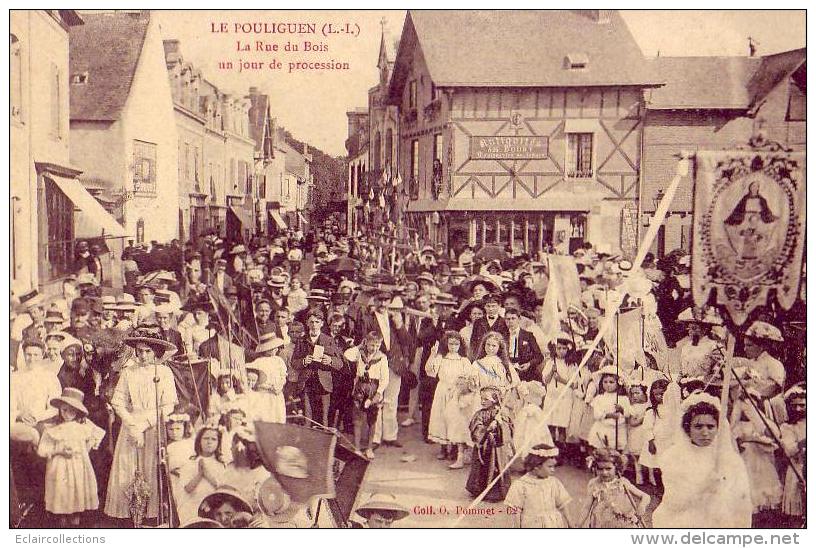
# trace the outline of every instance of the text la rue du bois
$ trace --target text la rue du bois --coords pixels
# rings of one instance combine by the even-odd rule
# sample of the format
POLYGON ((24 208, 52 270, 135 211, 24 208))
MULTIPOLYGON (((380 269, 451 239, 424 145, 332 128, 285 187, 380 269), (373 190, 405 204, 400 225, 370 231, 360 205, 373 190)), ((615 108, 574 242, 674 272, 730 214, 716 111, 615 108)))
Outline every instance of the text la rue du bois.
MULTIPOLYGON (((210 22, 211 33, 245 35, 235 41, 235 51, 249 54, 258 53, 329 53, 329 44, 314 37, 330 37, 340 35, 355 37, 359 35, 360 29, 357 24, 345 22, 333 23, 289 22, 210 22), (288 39, 279 43, 265 39, 259 39, 263 35, 291 36, 300 35, 310 36, 310 40, 296 40, 288 39)), ((228 60, 219 62, 218 67, 223 70, 236 69, 240 72, 245 71, 258 71, 263 69, 280 70, 284 68, 284 63, 277 59, 263 61, 240 59, 234 63, 228 60)), ((288 72, 307 70, 329 71, 334 70, 349 70, 349 63, 331 59, 324 62, 315 62, 307 60, 292 60, 287 62, 288 72)))

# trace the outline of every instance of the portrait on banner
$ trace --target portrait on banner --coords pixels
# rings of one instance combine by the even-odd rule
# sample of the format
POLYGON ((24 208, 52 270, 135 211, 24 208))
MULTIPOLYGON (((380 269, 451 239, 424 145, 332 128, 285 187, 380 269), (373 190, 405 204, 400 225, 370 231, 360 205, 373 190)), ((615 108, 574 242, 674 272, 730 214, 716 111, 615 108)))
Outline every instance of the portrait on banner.
POLYGON ((707 302, 713 289, 716 294, 716 302, 727 307, 735 324, 742 324, 753 309, 764 304, 772 289, 780 305, 787 309, 792 305, 798 292, 801 262, 804 240, 804 155, 781 152, 732 151, 728 152, 706 152, 697 154, 693 267, 694 293, 696 305, 701 306, 707 302))

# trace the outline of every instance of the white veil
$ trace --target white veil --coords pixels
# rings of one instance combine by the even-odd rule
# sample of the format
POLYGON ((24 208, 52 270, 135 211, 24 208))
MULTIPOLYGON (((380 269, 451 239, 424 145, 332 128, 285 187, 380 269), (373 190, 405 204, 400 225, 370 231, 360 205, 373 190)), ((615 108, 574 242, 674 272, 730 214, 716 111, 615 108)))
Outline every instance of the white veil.
POLYGON ((717 527, 738 528, 751 527, 752 507, 748 474, 744 462, 735 445, 728 419, 722 411, 719 400, 705 392, 696 392, 681 402, 679 385, 671 382, 664 396, 664 403, 668 419, 674 424, 673 444, 659 457, 665 489, 663 500, 654 513, 653 522, 655 527, 675 527, 680 528, 717 527), (703 402, 708 403, 720 412, 718 436, 709 447, 694 446, 682 426, 683 415, 694 405, 703 402))

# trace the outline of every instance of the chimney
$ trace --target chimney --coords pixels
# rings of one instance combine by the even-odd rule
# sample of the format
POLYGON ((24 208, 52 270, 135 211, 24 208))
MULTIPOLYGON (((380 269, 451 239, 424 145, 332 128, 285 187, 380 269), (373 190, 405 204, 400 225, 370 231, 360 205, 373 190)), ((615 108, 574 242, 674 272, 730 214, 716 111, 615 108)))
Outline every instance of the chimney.
POLYGON ((748 38, 749 52, 749 56, 751 57, 755 57, 757 52, 757 47, 759 43, 749 36, 748 38))
POLYGON ((249 89, 249 95, 252 96, 258 95, 258 88, 255 86, 251 86, 249 89))
POLYGON ((602 10, 598 9, 597 12, 597 20, 596 18, 598 24, 608 24, 611 20, 612 14, 614 10, 602 10))

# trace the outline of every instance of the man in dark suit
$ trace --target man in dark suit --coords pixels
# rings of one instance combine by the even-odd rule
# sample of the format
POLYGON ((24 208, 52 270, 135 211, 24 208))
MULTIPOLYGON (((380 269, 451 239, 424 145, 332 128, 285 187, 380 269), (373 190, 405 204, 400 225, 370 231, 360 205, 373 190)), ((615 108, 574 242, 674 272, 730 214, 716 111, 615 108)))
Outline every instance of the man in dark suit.
POLYGON ((173 307, 169 303, 165 303, 156 307, 155 312, 156 321, 165 339, 175 345, 179 354, 184 353, 184 344, 180 332, 172 327, 172 320, 174 313, 173 307))
POLYGON ((410 368, 409 362, 412 343, 406 330, 401 311, 403 304, 400 297, 388 301, 390 296, 387 292, 381 292, 371 298, 373 312, 364 316, 362 322, 364 332, 375 331, 381 335, 383 340, 381 351, 387 356, 389 367, 389 381, 385 390, 381 418, 376 425, 374 436, 375 443, 381 439, 383 445, 394 447, 402 447, 401 443, 397 440, 399 425, 397 416, 399 395, 401 387, 401 375, 410 368))
POLYGON ((499 316, 501 298, 494 294, 489 294, 482 299, 485 314, 484 318, 479 319, 474 322, 469 347, 472 360, 477 357, 481 340, 487 332, 494 331, 501 333, 505 337, 505 341, 509 341, 509 331, 504 319, 499 316))
POLYGON ((101 253, 101 249, 99 245, 95 244, 90 247, 90 255, 88 258, 88 271, 95 276, 100 285, 102 285, 104 280, 102 263, 99 257, 101 253))
MULTIPOLYGON (((332 390, 329 407, 329 425, 353 435, 353 408, 352 391, 356 373, 355 365, 342 358, 343 365, 342 370, 332 371, 332 390)), ((346 335, 346 319, 342 314, 334 313, 329 317, 329 328, 330 334, 341 353, 354 346, 354 340, 346 335)))
POLYGON ((308 315, 306 336, 296 344, 292 358, 292 366, 298 373, 298 386, 308 400, 311 411, 311 419, 324 425, 328 425, 328 420, 324 413, 327 409, 329 396, 333 392, 332 372, 341 370, 343 366, 343 357, 333 338, 322 331, 324 323, 324 315, 320 309, 312 309, 308 315), (322 347, 322 351, 318 348, 316 353, 316 347, 322 347))
POLYGON ((515 364, 520 380, 525 381, 541 380, 541 365, 543 361, 543 355, 533 333, 520 328, 520 310, 511 306, 505 310, 504 319, 509 331, 508 351, 511 363, 515 364))

